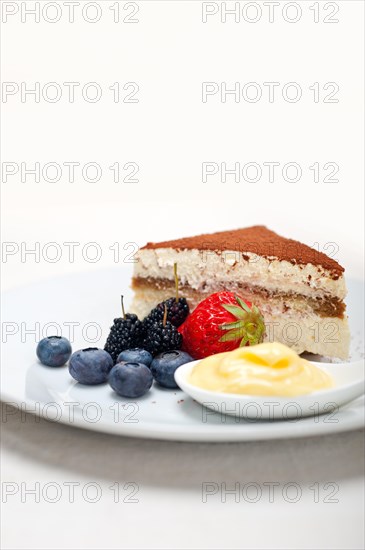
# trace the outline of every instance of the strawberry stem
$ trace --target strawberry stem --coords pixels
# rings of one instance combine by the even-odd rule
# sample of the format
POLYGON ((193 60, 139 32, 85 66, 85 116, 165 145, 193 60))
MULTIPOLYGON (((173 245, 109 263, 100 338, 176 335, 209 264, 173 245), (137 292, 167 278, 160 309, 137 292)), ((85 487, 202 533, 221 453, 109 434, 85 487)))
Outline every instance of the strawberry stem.
POLYGON ((219 341, 222 342, 235 341, 240 340, 239 347, 242 347, 248 344, 253 345, 257 344, 263 341, 265 330, 264 320, 259 310, 256 306, 252 305, 251 308, 238 296, 234 296, 238 305, 226 304, 222 304, 222 307, 227 311, 232 314, 236 320, 232 322, 222 324, 219 328, 225 332, 221 337, 219 341))

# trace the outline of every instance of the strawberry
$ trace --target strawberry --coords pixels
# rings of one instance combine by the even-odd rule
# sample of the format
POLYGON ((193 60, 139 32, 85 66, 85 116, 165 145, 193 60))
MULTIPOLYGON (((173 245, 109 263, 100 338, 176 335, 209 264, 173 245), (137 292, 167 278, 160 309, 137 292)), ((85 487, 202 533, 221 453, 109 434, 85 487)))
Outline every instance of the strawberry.
POLYGON ((183 337, 183 349, 196 359, 200 359, 215 354, 228 351, 248 345, 254 345, 262 342, 265 331, 265 324, 259 309, 250 302, 231 292, 221 291, 213 294, 201 302, 178 329, 183 337))

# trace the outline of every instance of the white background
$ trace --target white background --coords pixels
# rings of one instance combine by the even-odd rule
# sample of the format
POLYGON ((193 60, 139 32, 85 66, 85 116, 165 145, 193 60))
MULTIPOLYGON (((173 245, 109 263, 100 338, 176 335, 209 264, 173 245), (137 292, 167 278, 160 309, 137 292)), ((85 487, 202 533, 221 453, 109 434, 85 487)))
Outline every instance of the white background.
MULTIPOLYGON (((268 6, 256 1, 263 14, 257 23, 235 22, 232 15, 222 24, 221 10, 203 23, 201 1, 138 1, 137 23, 113 23, 112 1, 98 1, 101 19, 93 24, 84 20, 80 9, 88 2, 81 0, 72 24, 63 2, 57 2, 62 19, 52 25, 41 15, 38 24, 30 14, 22 23, 21 7, 34 8, 34 2, 2 2, 20 8, 2 24, 2 81, 32 88, 56 81, 64 93, 57 103, 18 94, 2 97, 2 162, 42 166, 50 162, 98 163, 104 172, 98 183, 85 182, 78 167, 74 182, 69 182, 66 168, 59 182, 36 181, 29 174, 22 183, 20 171, 2 182, 2 239, 14 254, 2 257, 3 288, 68 272, 117 266, 111 246, 118 241, 124 259, 123 245, 259 224, 324 250, 328 242, 350 277, 362 277, 363 191, 363 2, 355 1, 319 2, 319 22, 314 24, 313 2, 297 2, 302 14, 296 23, 288 23, 283 17, 288 3, 280 2, 270 23, 268 6), (202 162, 260 164, 264 172, 259 182, 235 181, 231 175, 224 184, 217 175, 202 181, 202 162), (227 83, 227 88, 256 81, 263 93, 258 102, 234 101, 231 94, 223 104, 218 93, 202 102, 202 82, 227 83), (135 82, 139 85, 138 103, 114 102, 110 86, 117 83, 135 82), (111 164, 138 163, 138 183, 113 182, 111 164), (330 162, 339 165, 338 182, 324 182, 325 171, 317 184, 309 167, 317 162, 322 166, 330 162), (103 91, 100 101, 92 103, 83 100, 80 90, 87 82, 97 82, 103 91), (298 162, 303 173, 296 183, 283 180, 280 168, 288 162, 298 162), (284 100, 281 91, 287 82, 297 82, 303 96, 296 104, 284 100), (94 263, 80 251, 90 241, 100 245, 101 259, 94 263), (338 85, 337 103, 325 103, 323 86, 332 81, 338 85), (41 255, 53 241, 62 255, 57 263, 41 255), (279 162, 274 182, 269 182, 263 162, 279 162), (64 82, 78 82, 74 103, 69 103, 64 82), (279 82, 273 103, 269 103, 266 82, 279 82), (332 6, 338 6, 337 23, 323 23, 324 17, 331 16, 332 6), (66 241, 77 243, 74 262, 70 262, 66 241), (316 103, 310 85, 319 82, 320 100, 316 103), (23 252, 39 246, 40 258, 23 252)), ((23 424, 16 415, 4 428, 3 479, 20 481, 97 481, 105 487, 102 500, 93 507, 79 498, 74 505, 22 502, 3 505, 6 521, 3 526, 3 548, 362 548, 361 434, 340 435, 320 440, 233 445, 195 445, 121 440, 30 420, 23 424), (217 482, 298 481, 307 487, 314 482, 336 481, 342 489, 340 503, 314 505, 310 491, 296 505, 280 502, 251 505, 215 501, 201 505, 200 484, 207 477, 217 482), (142 486, 140 504, 117 507, 107 487, 116 481, 137 481, 142 486)), ((120 2, 121 20, 132 10, 120 2)), ((56 11, 51 7, 45 17, 54 18, 56 11)))

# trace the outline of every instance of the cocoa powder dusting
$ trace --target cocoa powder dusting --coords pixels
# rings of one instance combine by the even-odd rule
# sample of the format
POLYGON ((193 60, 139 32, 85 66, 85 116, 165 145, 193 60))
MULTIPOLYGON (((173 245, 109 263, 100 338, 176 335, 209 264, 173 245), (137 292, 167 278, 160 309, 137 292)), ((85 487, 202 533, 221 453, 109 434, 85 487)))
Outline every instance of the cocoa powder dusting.
POLYGON ((294 265, 298 264, 305 265, 309 263, 317 266, 320 273, 321 269, 329 270, 332 278, 336 280, 343 274, 344 268, 337 262, 323 253, 297 241, 285 238, 268 229, 264 226, 252 226, 252 227, 184 238, 156 243, 149 243, 141 249, 172 248, 176 250, 189 250, 193 249, 213 251, 219 253, 226 250, 240 251, 241 253, 248 252, 262 256, 269 259, 286 260, 294 265))

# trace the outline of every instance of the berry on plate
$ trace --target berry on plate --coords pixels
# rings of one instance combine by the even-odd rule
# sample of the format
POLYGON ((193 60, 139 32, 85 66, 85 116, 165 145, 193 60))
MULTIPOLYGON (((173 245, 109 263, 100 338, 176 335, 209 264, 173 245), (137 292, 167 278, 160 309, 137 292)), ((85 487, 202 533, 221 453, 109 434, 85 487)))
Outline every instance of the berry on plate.
POLYGON ((149 367, 153 359, 152 355, 148 351, 141 348, 132 348, 134 349, 123 350, 119 355, 117 359, 117 363, 124 362, 122 361, 129 362, 133 362, 142 363, 149 367))
POLYGON ((138 362, 132 362, 126 361, 115 365, 110 372, 108 381, 113 390, 120 396, 128 398, 137 398, 143 396, 151 387, 153 379, 150 369, 145 364, 138 362))
POLYGON ((94 385, 106 382, 110 371, 114 364, 112 357, 105 351, 101 349, 91 347, 74 352, 71 357, 69 364, 69 371, 72 377, 80 383, 87 385, 94 385))
POLYGON ((170 350, 157 355, 153 360, 151 364, 151 373, 158 384, 167 388, 179 388, 175 381, 174 374, 177 368, 186 363, 193 361, 193 358, 188 353, 178 350, 170 350))
POLYGON ((72 351, 71 345, 68 339, 60 336, 50 336, 42 339, 38 344, 36 350, 37 357, 42 364, 51 367, 59 367, 65 365, 71 355, 72 351))
POLYGON ((167 307, 165 304, 165 312, 162 321, 154 322, 146 329, 146 333, 142 343, 142 347, 154 356, 165 351, 173 349, 180 349, 182 342, 182 336, 178 331, 178 329, 167 320, 167 307))
POLYGON ((151 311, 148 316, 144 318, 143 322, 146 332, 154 323, 162 321, 164 317, 165 307, 167 308, 167 319, 173 326, 178 327, 185 321, 189 313, 189 307, 185 298, 179 298, 178 286, 177 265, 178 264, 174 263, 174 272, 176 296, 167 299, 160 303, 153 309, 151 311))
POLYGON ((135 314, 125 314, 123 302, 123 296, 121 296, 122 309, 123 317, 114 319, 113 325, 110 330, 104 349, 104 350, 110 354, 114 362, 116 364, 118 356, 122 351, 136 347, 140 345, 143 333, 143 328, 142 323, 135 314))
POLYGON ((200 303, 179 329, 183 337, 183 349, 196 359, 200 359, 215 354, 232 350, 247 345, 254 345, 262 342, 265 332, 264 320, 258 308, 250 302, 231 292, 223 291, 211 295, 200 303))

